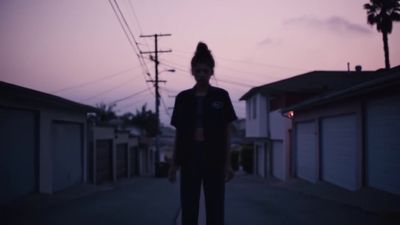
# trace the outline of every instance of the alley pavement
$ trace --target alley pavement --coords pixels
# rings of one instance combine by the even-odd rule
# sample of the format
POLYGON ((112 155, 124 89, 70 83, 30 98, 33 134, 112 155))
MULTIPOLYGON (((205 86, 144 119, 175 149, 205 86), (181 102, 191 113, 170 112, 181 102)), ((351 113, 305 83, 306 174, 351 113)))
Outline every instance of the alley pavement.
POLYGON ((164 178, 143 177, 121 181, 115 184, 96 185, 84 185, 51 195, 35 195, 20 200, 0 209, 1 225, 97 225, 170 225, 175 224, 176 218, 179 211, 179 201, 178 188, 177 184, 171 184, 164 178))
POLYGON ((371 189, 364 189, 356 192, 348 191, 338 187, 322 182, 314 184, 304 181, 296 179, 290 180, 286 182, 276 181, 268 181, 260 177, 241 175, 237 175, 235 179, 226 186, 226 224, 231 225, 241 225, 245 224, 258 225, 297 225, 301 224, 310 225, 359 225, 383 225, 400 224, 400 197, 371 189))
MULTIPOLYGON (((400 224, 400 196, 397 196, 376 190, 365 188, 357 192, 348 191, 330 184, 324 182, 320 182, 313 184, 298 179, 294 179, 284 182, 276 180, 267 180, 263 178, 252 175, 238 174, 233 180, 226 185, 226 202, 225 225, 331 225, 391 225, 400 224)), ((199 225, 205 225, 205 219, 204 200, 201 199, 199 219, 199 225)), ((177 218, 176 224, 181 225, 180 214, 177 218)))
MULTIPOLYGON (((226 185, 226 225, 336 225, 389 225, 400 224, 400 197, 376 190, 365 188, 359 191, 353 192, 322 182, 314 184, 305 181, 294 179, 284 182, 273 180, 268 180, 252 175, 238 173, 232 181, 226 185)), ((179 183, 171 184, 164 178, 142 177, 122 181, 112 184, 98 185, 83 185, 50 195, 37 194, 24 198, 0 208, 0 225, 6 225, 65 225, 126 225, 165 225, 180 224, 179 191, 179 183)), ((201 202, 199 225, 205 225, 204 201, 201 202)))

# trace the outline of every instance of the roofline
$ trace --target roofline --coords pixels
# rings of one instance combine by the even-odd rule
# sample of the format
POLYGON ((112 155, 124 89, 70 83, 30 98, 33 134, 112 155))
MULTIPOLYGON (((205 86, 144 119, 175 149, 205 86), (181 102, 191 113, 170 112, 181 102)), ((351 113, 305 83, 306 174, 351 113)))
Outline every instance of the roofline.
POLYGON ((17 96, 23 96, 29 99, 33 99, 40 102, 48 103, 56 105, 60 105, 65 107, 72 108, 76 110, 88 112, 98 112, 97 108, 96 108, 92 106, 79 103, 73 101, 57 96, 42 92, 28 88, 13 84, 2 81, 0 81, 0 92, 7 92, 17 96))
MULTIPOLYGON (((360 84, 347 88, 327 94, 313 98, 291 106, 281 109, 281 113, 285 113, 290 111, 304 109, 330 102, 339 100, 345 98, 351 97, 356 95, 375 91, 383 88, 393 86, 400 83, 400 66, 398 66, 388 71, 382 71, 386 74, 382 74, 383 77, 364 82, 360 84)), ((377 71, 378 74, 381 71, 377 71)))
MULTIPOLYGON (((284 79, 278 80, 273 82, 258 86, 252 88, 241 97, 239 99, 240 101, 249 99, 250 98, 257 93, 259 93, 259 89, 260 90, 269 86, 271 86, 277 83, 285 82, 285 81, 293 79, 298 77, 303 76, 314 73, 349 73, 349 71, 331 70, 333 71, 325 70, 315 70, 313 71, 312 71, 304 73, 297 75, 292 76, 284 79)), ((376 71, 360 71, 356 73, 372 73, 376 71)), ((350 71, 351 74, 351 72, 355 72, 357 71, 350 71)))

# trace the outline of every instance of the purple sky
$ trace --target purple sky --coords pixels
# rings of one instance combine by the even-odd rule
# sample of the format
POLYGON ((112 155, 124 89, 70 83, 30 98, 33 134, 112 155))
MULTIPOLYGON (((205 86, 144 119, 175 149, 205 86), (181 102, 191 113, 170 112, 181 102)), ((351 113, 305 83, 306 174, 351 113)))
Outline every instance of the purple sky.
MULTIPOLYGON (((167 108, 173 106, 174 96, 181 90, 191 87, 195 83, 188 72, 190 59, 198 41, 203 41, 207 43, 215 56, 217 63, 213 85, 222 87, 229 91, 238 115, 244 117, 244 104, 237 99, 252 87, 314 70, 346 70, 349 61, 352 69, 357 65, 362 65, 364 70, 375 70, 384 67, 383 51, 381 34, 366 23, 366 13, 362 6, 368 0, 305 0, 301 1, 243 0, 117 0, 119 5, 142 51, 154 50, 153 39, 138 38, 140 34, 171 33, 171 37, 159 38, 159 49, 172 49, 173 53, 165 53, 160 56, 160 70, 175 68, 177 73, 164 72, 160 74, 160 79, 167 80, 167 84, 161 84, 164 105, 160 108, 162 123, 169 123, 167 108)), ((134 111, 146 102, 150 109, 154 109, 154 95, 149 91, 142 91, 151 85, 145 82, 145 76, 136 55, 116 18, 108 0, 0 0, 0 80, 58 95, 76 101, 93 105, 100 102, 108 103, 135 93, 140 93, 133 97, 118 103, 117 108, 119 113, 134 111)), ((396 23, 389 40, 392 67, 400 64, 400 23, 396 23)), ((154 75, 154 68, 151 61, 147 61, 148 70, 154 75)))

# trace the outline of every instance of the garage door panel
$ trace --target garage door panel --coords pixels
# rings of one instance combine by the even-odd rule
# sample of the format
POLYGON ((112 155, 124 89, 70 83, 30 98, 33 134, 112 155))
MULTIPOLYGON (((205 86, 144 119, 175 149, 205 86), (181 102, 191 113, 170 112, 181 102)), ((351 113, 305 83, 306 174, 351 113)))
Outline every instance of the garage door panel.
POLYGON ((259 144, 256 145, 257 161, 258 175, 265 177, 265 166, 266 164, 265 159, 266 161, 265 155, 265 151, 263 147, 263 145, 259 144))
POLYGON ((97 140, 96 145, 96 183, 101 183, 105 182, 113 180, 112 179, 112 141, 110 140, 97 140))
POLYGON ((36 131, 37 131, 35 114, 31 111, 3 108, 0 107, 0 135, 1 139, 0 144, 0 180, 2 184, 0 187, 0 202, 5 202, 29 193, 37 191, 37 152, 36 148, 37 144, 36 131))
POLYGON ((367 103, 367 182, 369 186, 373 187, 396 194, 400 194, 400 180, 398 174, 400 170, 400 139, 398 134, 400 129, 400 96, 391 96, 385 98, 372 100, 367 103))
POLYGON ((80 124, 70 123, 57 123, 53 123, 53 186, 54 190, 61 190, 73 186, 82 182, 83 178, 83 150, 82 129, 80 124))
POLYGON ((296 172, 298 177, 312 182, 317 182, 317 168, 316 147, 315 122, 304 122, 296 124, 296 141, 295 139, 296 147, 296 172))
POLYGON ((356 164, 357 156, 357 143, 356 116, 352 114, 336 117, 324 118, 321 123, 321 128, 322 138, 321 143, 322 165, 322 179, 329 182, 354 191, 357 187, 357 162, 356 164))
POLYGON ((127 167, 128 156, 127 154, 128 148, 127 144, 117 144, 117 177, 119 178, 123 177, 127 177, 127 173, 128 165, 127 167))
POLYGON ((275 177, 283 180, 285 178, 284 169, 284 160, 283 145, 282 141, 273 141, 272 146, 273 151, 272 155, 273 159, 273 176, 275 177))

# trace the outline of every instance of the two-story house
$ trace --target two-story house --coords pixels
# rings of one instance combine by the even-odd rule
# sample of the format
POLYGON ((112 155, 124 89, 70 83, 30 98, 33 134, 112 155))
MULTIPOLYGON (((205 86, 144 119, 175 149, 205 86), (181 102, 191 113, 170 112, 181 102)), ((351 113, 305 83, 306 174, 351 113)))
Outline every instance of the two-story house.
POLYGON ((281 113, 280 109, 285 107, 305 100, 318 95, 350 86, 368 80, 373 79, 378 75, 373 72, 363 72, 359 70, 357 71, 315 71, 295 76, 253 88, 243 95, 240 99, 246 101, 246 138, 250 139, 254 144, 254 169, 255 173, 263 177, 274 177, 283 180, 287 179, 290 174, 291 147, 292 112, 281 113))

